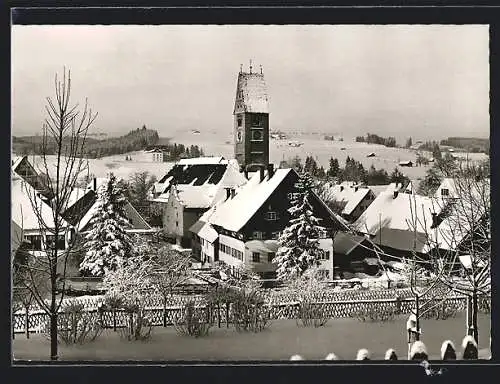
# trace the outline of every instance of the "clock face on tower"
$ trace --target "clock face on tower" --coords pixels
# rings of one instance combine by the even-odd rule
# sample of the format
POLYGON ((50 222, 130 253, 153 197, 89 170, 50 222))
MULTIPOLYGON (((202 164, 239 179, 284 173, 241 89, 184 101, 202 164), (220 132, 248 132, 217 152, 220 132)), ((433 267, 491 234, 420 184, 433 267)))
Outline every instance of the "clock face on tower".
POLYGON ((238 130, 237 132, 237 136, 236 138, 238 143, 241 143, 242 141, 242 139, 243 135, 242 130, 238 130))

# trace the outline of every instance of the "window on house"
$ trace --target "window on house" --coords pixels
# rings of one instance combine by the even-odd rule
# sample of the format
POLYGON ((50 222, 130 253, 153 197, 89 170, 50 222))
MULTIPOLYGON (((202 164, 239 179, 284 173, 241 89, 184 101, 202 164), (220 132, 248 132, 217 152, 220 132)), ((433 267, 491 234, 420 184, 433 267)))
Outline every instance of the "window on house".
POLYGON ((329 260, 330 258, 330 251, 323 251, 322 254, 322 258, 320 259, 325 260, 329 260))
POLYGON ((242 119, 243 118, 239 117, 237 119, 237 125, 238 127, 242 127, 242 119))
POLYGON ((320 275, 321 276, 325 278, 329 278, 330 275, 330 271, 325 269, 319 269, 318 272, 320 275))
POLYGON ((272 262, 276 254, 274 252, 270 252, 269 254, 268 252, 268 262, 272 262))
POLYGON ((288 193, 287 195, 289 200, 291 201, 296 199, 300 197, 300 193, 288 193))
POLYGON ((280 235, 280 232, 278 231, 274 231, 276 232, 271 232, 271 238, 274 239, 278 239, 280 235))
POLYGON ((252 130, 252 141, 263 141, 263 134, 262 130, 252 130))
POLYGON ((442 190, 441 188, 441 196, 449 196, 449 189, 447 189, 443 188, 442 190))
POLYGON ((254 231, 253 234, 253 238, 256 239, 262 240, 263 238, 263 232, 259 231, 254 231))
POLYGON ((320 229, 318 232, 318 233, 319 238, 323 238, 321 239, 327 238, 327 233, 326 229, 320 229))
POLYGON ((176 227, 178 227, 178 221, 176 221, 176 227))
POLYGON ((256 252, 252 252, 252 261, 255 262, 260 262, 260 253, 256 252))
POLYGON ((265 213, 265 220, 272 221, 274 221, 278 219, 278 213, 274 211, 270 211, 265 213))
POLYGON ((31 249, 37 251, 41 251, 42 249, 42 236, 40 235, 30 235, 32 236, 27 236, 25 237, 27 241, 29 241, 31 244, 31 249))
MULTIPOLYGON (((59 235, 57 239, 57 245, 56 245, 58 250, 64 250, 65 248, 65 240, 63 235, 59 235)), ((55 237, 54 235, 47 235, 46 238, 47 239, 46 243, 48 248, 52 248, 53 246, 54 241, 55 237)))

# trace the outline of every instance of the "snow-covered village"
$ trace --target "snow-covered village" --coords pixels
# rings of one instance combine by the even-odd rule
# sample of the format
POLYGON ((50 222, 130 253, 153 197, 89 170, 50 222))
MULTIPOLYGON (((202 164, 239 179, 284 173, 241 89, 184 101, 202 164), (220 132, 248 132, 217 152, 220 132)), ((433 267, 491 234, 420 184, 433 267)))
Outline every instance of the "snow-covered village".
POLYGON ((366 31, 363 26, 337 27, 331 35, 327 26, 222 27, 130 26, 19 26, 13 29, 13 116, 11 174, 12 361, 270 361, 387 360, 411 360, 418 364, 447 360, 491 359, 491 250, 488 85, 488 30, 469 26, 378 26, 366 31), (32 56, 53 46, 59 54, 32 56))

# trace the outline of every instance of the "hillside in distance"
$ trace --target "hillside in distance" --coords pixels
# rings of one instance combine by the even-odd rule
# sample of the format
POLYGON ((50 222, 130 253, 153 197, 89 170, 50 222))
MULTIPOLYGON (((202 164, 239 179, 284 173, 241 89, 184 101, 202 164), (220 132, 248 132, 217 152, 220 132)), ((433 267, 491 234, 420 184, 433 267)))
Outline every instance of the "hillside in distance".
MULTIPOLYGON (((141 129, 137 128, 122 136, 118 137, 110 137, 102 139, 98 139, 91 137, 86 137, 86 155, 90 158, 99 158, 112 155, 121 154, 144 149, 152 145, 158 144, 159 138, 158 131, 147 129, 144 125, 141 129)), ((13 136, 12 145, 12 151, 18 155, 40 155, 42 152, 42 136, 23 136, 19 137, 13 136)), ((56 148, 54 140, 49 138, 46 154, 50 155, 55 154, 56 148)), ((65 141, 69 144, 69 136, 65 141)))
POLYGON ((485 152, 489 151, 490 144, 490 140, 485 138, 461 137, 447 137, 449 139, 441 140, 440 144, 443 145, 450 146, 470 151, 471 152, 485 152))

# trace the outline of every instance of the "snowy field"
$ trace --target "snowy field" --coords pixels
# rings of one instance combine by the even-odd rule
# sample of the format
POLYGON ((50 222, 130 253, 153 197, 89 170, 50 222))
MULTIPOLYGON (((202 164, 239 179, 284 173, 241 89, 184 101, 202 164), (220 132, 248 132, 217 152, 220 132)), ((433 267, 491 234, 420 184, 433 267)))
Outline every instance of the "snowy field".
MULTIPOLYGON (((171 163, 165 163, 153 162, 151 153, 147 153, 143 151, 138 151, 125 154, 115 155, 97 159, 89 159, 89 172, 97 177, 105 177, 111 172, 115 174, 118 178, 128 179, 132 173, 146 171, 158 178, 163 176, 169 171, 173 164, 171 163), (124 157, 129 154, 132 158, 132 161, 126 161, 124 157)), ((34 157, 29 157, 30 162, 35 164, 37 171, 42 164, 40 156, 34 157)), ((55 156, 47 156, 53 163, 55 166, 55 156)))
MULTIPOLYGON (((118 361, 131 360, 220 360, 224 361, 233 360, 289 360, 290 356, 298 354, 309 360, 323 360, 327 354, 333 352, 341 359, 354 360, 358 349, 365 348, 371 351, 373 360, 382 360, 387 349, 394 348, 400 360, 406 359, 407 349, 405 324, 407 317, 402 315, 392 322, 383 323, 361 322, 356 319, 330 319, 326 326, 318 328, 297 327, 295 320, 281 320, 273 321, 269 328, 259 333, 238 333, 231 327, 227 329, 214 327, 208 336, 200 338, 193 338, 178 335, 173 327, 154 327, 151 340, 133 343, 121 340, 116 332, 107 329, 95 342, 76 346, 60 345, 60 356, 62 360, 89 360, 93 361, 106 360, 118 361)), ((465 330, 465 313, 460 313, 457 317, 444 320, 423 320, 421 325, 423 331, 422 340, 426 344, 431 360, 439 359, 441 343, 447 339, 451 340, 460 352, 460 346, 465 330)), ((41 334, 30 335, 29 341, 24 335, 17 335, 12 344, 14 359, 45 360, 49 355, 49 341, 41 334)), ((490 319, 489 315, 479 315, 480 358, 489 358, 489 351, 490 319)))
MULTIPOLYGON (((355 142, 354 138, 344 137, 344 141, 327 141, 323 139, 323 135, 298 135, 286 140, 270 140, 270 162, 278 165, 281 161, 297 156, 301 157, 303 162, 307 156, 313 156, 318 163, 327 169, 330 157, 337 158, 343 167, 347 156, 351 157, 360 162, 368 169, 372 164, 378 169, 385 168, 390 174, 400 161, 416 161, 416 155, 414 151, 398 148, 390 148, 383 146, 355 142), (288 145, 288 141, 298 141, 304 144, 299 147, 292 147, 288 145), (375 157, 366 158, 370 152, 376 153, 375 157)), ((186 145, 195 144, 201 145, 207 155, 220 155, 231 158, 233 157, 233 131, 227 131, 225 135, 214 131, 203 132, 196 134, 188 132, 179 132, 171 138, 172 141, 186 145)), ((423 178, 428 167, 421 167, 398 167, 401 171, 411 179, 423 178)))
MULTIPOLYGON (((355 142, 353 138, 344 137, 344 141, 329 141, 323 140, 323 135, 298 135, 286 140, 270 140, 270 162, 279 165, 280 161, 289 159, 298 155, 304 163, 306 156, 313 156, 319 164, 328 169, 330 157, 337 158, 343 167, 347 156, 361 162, 367 170, 372 164, 378 169, 383 168, 390 174, 396 167, 413 181, 423 178, 429 166, 399 167, 398 162, 403 161, 411 161, 415 163, 416 157, 415 151, 401 148, 389 148, 385 146, 355 142), (288 145, 288 141, 298 141, 304 144, 299 147, 292 147, 288 145), (375 153, 375 157, 367 157, 371 152, 375 153)), ((151 154, 143 151, 138 151, 129 153, 89 160, 90 173, 98 177, 105 177, 109 172, 113 172, 117 177, 127 179, 133 172, 146 171, 160 179, 172 167, 172 163, 163 163, 153 162, 151 154), (132 161, 125 161, 126 154, 132 157, 132 161)), ((171 136, 171 141, 180 144, 201 146, 207 156, 223 156, 229 159, 233 158, 233 131, 228 131, 224 134, 211 131, 194 134, 190 131, 183 131, 171 136)), ((472 160, 488 159, 485 154, 475 153, 468 154, 455 152, 454 154, 461 157, 467 156, 472 160)), ((40 157, 36 157, 34 162, 39 163, 40 157)), ((427 157, 431 157, 431 153, 427 153, 427 157)), ((29 160, 33 162, 33 157, 29 160)))

